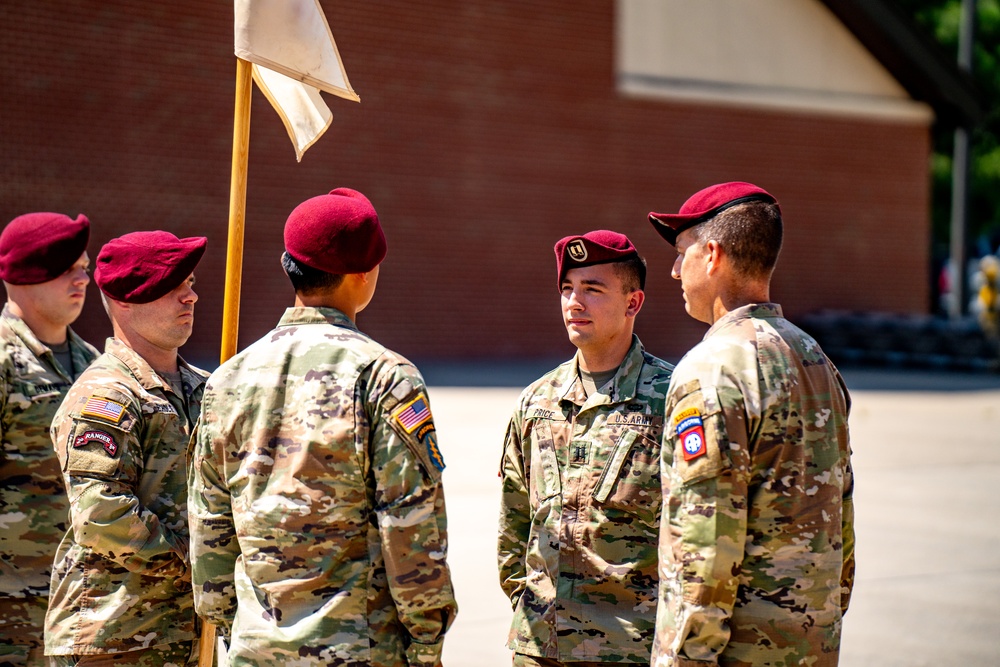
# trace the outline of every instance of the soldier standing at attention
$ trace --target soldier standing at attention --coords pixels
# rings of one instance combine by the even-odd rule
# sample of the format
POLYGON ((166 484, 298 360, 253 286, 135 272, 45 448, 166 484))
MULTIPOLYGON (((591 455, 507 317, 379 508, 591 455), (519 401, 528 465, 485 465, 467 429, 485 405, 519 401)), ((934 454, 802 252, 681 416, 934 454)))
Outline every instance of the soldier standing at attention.
POLYGON ((72 383, 97 356, 97 350, 77 336, 68 326, 79 317, 85 301, 89 262, 86 249, 89 238, 89 220, 81 214, 75 220, 58 213, 39 212, 22 215, 11 221, 0 234, 0 275, 8 297, 0 318, 0 455, 0 665, 44 667, 43 629, 53 557, 66 527, 68 503, 57 458, 49 436, 51 421, 72 383))
POLYGON ((664 509, 660 535, 661 591, 652 664, 656 667, 787 665, 834 666, 838 661, 842 615, 848 607, 854 573, 853 486, 848 433, 849 394, 839 373, 812 338, 783 318, 780 306, 769 299, 769 284, 782 242, 781 211, 775 198, 752 183, 732 182, 711 186, 691 196, 677 214, 650 213, 649 218, 660 234, 678 250, 671 276, 680 280, 688 315, 711 326, 701 343, 688 352, 675 368, 667 403, 663 453, 664 509))
POLYGON ((70 499, 70 525, 59 546, 52 572, 50 605, 45 624, 45 648, 53 667, 103 665, 155 667, 197 664, 197 631, 188 565, 186 455, 207 373, 188 365, 177 353, 192 333, 195 295, 193 272, 205 250, 205 237, 179 239, 166 231, 132 232, 107 243, 98 254, 95 274, 114 332, 103 353, 72 387, 53 421, 52 436, 70 499))
POLYGON ((282 264, 295 290, 295 306, 288 308, 275 329, 213 372, 205 393, 203 417, 195 437, 188 491, 196 611, 228 635, 230 664, 264 667, 309 666, 439 667, 445 634, 457 614, 448 564, 445 503, 440 476, 444 467, 423 379, 414 365, 357 330, 356 317, 371 301, 387 245, 375 210, 364 194, 341 188, 303 202, 292 211, 285 225, 282 264))
POLYGON ((616 232, 601 230, 562 239, 554 246, 564 322, 576 356, 523 390, 508 428, 501 465, 502 495, 498 542, 499 582, 515 608, 508 644, 514 651, 514 666, 586 666, 610 663, 648 664, 653 637, 657 589, 656 539, 661 505, 660 452, 665 398, 672 366, 645 352, 632 327, 644 301, 645 263, 627 237, 616 232))

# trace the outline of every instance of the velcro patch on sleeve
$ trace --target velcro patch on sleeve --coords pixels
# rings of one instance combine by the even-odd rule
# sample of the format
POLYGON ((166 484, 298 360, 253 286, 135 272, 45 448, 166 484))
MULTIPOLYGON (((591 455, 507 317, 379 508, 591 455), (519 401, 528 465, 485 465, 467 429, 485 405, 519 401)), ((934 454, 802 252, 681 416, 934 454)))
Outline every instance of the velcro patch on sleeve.
POLYGON ((115 456, 118 452, 118 446, 113 435, 106 432, 95 430, 88 430, 75 436, 72 444, 74 448, 79 448, 84 447, 92 443, 96 443, 100 444, 109 456, 115 456))
POLYGON ((392 414, 392 418, 408 433, 412 433, 419 427, 429 422, 432 418, 428 402, 423 393, 419 393, 416 397, 408 402, 401 404, 392 414))
POLYGON ((78 475, 114 476, 123 462, 127 434, 109 426, 103 428, 99 421, 91 419, 87 421, 75 421, 73 430, 69 435, 66 468, 67 473, 78 475))
POLYGON ((121 422, 126 413, 126 406, 122 403, 103 397, 96 395, 92 395, 87 400, 80 412, 80 416, 107 422, 116 425, 121 422))
POLYGON ((724 417, 715 387, 702 387, 697 379, 673 389, 673 405, 668 407, 669 419, 664 441, 671 447, 674 467, 684 484, 691 484, 718 476, 731 466, 730 457, 723 455, 723 449, 729 450, 730 445, 726 430, 724 417))
POLYGON ((693 407, 681 411, 674 416, 674 425, 678 440, 682 448, 684 460, 690 461, 706 454, 707 452, 703 422, 699 410, 693 407))
POLYGON ((407 443, 410 449, 421 462, 423 467, 436 479, 445 468, 445 462, 438 446, 436 432, 428 400, 422 391, 410 398, 401 402, 390 414, 390 425, 407 443))

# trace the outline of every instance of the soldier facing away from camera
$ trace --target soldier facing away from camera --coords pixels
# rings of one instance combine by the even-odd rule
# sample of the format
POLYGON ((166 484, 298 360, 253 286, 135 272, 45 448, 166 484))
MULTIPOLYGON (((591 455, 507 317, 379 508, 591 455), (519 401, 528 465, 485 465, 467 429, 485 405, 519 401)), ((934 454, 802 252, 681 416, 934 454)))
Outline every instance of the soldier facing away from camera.
POLYGON ((440 666, 444 637, 457 612, 447 561, 446 516, 441 474, 444 467, 424 382, 415 366, 358 330, 355 318, 371 301, 387 246, 375 209, 362 193, 341 187, 298 205, 285 223, 282 264, 295 290, 295 306, 288 308, 275 329, 215 370, 209 381, 191 464, 189 497, 195 598, 198 613, 217 625, 228 639, 230 664, 281 667, 288 665, 433 667, 440 666))

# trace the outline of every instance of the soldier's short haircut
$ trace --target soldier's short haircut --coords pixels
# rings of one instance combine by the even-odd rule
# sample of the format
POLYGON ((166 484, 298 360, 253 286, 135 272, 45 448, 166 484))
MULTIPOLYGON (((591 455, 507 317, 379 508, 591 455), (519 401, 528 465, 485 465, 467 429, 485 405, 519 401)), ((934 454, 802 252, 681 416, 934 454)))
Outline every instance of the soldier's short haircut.
POLYGON ((623 282, 623 288, 626 293, 638 290, 644 290, 646 275, 646 260, 638 255, 635 255, 624 260, 611 263, 616 273, 623 282))
POLYGON ((343 274, 331 274, 306 265, 284 252, 281 257, 281 264, 291 283, 296 293, 307 296, 338 287, 344 279, 343 274))
POLYGON ((747 277, 769 278, 776 264, 782 243, 783 229, 780 209, 777 204, 766 202, 747 202, 723 211, 713 218, 691 229, 700 244, 714 239, 730 257, 736 270, 747 277))

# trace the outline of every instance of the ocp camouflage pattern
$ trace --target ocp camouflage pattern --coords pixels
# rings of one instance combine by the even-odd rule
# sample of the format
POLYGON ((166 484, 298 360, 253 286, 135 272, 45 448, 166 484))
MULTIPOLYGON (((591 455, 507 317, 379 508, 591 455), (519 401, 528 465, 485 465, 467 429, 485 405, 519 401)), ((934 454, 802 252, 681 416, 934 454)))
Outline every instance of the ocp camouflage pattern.
POLYGON ((189 480, 194 589, 198 613, 222 628, 230 638, 229 665, 271 667, 326 665, 439 666, 444 637, 457 612, 447 561, 447 523, 441 473, 444 466, 423 381, 416 367, 359 331, 350 319, 334 308, 289 308, 275 329, 213 372, 206 391, 203 416, 195 439, 189 480))
POLYGON ((673 367, 644 351, 636 336, 607 393, 595 393, 588 398, 579 377, 578 355, 523 390, 507 430, 501 466, 502 492, 498 545, 500 583, 515 609, 507 646, 518 653, 567 661, 649 662, 654 629, 657 591, 657 535, 661 507, 660 450, 666 394, 673 367))
POLYGON ((39 341, 27 325, 5 305, 0 318, 0 432, 0 599, 0 663, 6 661, 27 664, 28 652, 42 647, 44 617, 48 602, 50 573, 56 549, 66 528, 68 503, 57 458, 48 432, 52 419, 73 381, 98 355, 98 351, 69 329, 68 336, 73 369, 63 369, 50 349, 39 341))
POLYGON ((853 485, 848 432, 849 394, 839 373, 814 340, 782 317, 778 304, 756 304, 733 310, 714 324, 703 340, 676 365, 668 400, 663 452, 664 508, 660 541, 661 589, 653 667, 689 666, 712 664, 745 667, 753 665, 837 665, 842 619, 850 598, 854 574, 853 485))
POLYGON ((52 423, 52 439, 61 463, 70 500, 70 525, 58 549, 51 580, 51 604, 46 619, 46 655, 106 654, 162 647, 193 641, 197 635, 188 561, 186 457, 207 374, 179 360, 184 396, 180 396, 136 353, 117 339, 108 339, 106 350, 73 386, 52 423))

